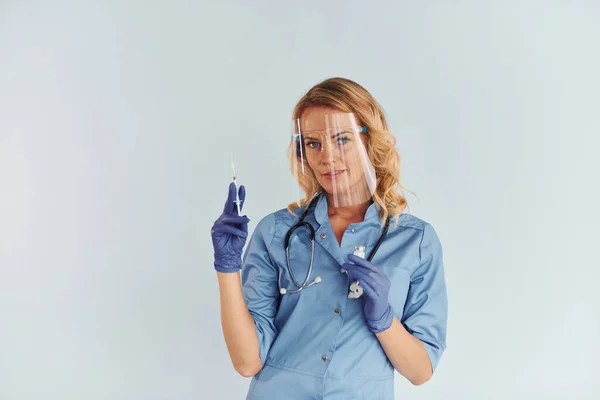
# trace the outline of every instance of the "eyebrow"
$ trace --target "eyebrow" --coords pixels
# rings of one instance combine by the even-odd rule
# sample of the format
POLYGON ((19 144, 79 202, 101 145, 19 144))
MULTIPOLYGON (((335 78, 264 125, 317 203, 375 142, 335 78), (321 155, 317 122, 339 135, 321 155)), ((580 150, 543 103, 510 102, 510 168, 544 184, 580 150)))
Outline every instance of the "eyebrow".
MULTIPOLYGON (((337 133, 331 136, 332 139, 335 139, 341 135, 350 134, 347 130, 343 130, 343 131, 337 133)), ((304 137, 305 141, 306 139, 311 140, 318 140, 321 138, 316 138, 308 136, 302 135, 304 137)))

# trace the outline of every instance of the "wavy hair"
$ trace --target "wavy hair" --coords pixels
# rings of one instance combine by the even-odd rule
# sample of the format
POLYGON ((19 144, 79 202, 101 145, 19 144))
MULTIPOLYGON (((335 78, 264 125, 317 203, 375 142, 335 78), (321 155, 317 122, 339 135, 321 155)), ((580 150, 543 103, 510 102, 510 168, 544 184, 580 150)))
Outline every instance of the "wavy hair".
MULTIPOLYGON (((293 120, 300 118, 305 110, 311 107, 325 107, 348 113, 354 113, 358 123, 367 127, 368 131, 365 143, 367 154, 375 170, 376 176, 376 187, 373 200, 380 208, 379 215, 383 223, 389 215, 394 215, 396 220, 408 205, 406 198, 402 194, 405 187, 400 184, 400 174, 401 160, 396 148, 396 139, 389 129, 383 109, 368 91, 357 83, 345 78, 336 77, 322 81, 311 88, 298 102, 293 111, 293 120)), ((310 173, 298 177, 298 184, 306 195, 300 202, 293 202, 286 207, 291 214, 296 207, 306 205, 313 197, 317 193, 323 190, 310 168, 310 173)), ((296 146, 290 142, 288 153, 292 169, 300 167, 300 161, 296 153, 296 146)))

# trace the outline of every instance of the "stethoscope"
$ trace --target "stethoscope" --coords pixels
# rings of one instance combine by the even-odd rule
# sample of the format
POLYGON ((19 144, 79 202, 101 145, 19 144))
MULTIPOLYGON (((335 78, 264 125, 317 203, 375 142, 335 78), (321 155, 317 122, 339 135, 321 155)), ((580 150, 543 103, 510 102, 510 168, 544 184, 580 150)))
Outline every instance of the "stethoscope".
MULTIPOLYGON (((290 228, 287 233, 285 239, 285 248, 287 268, 294 284, 296 285, 297 289, 291 289, 281 288, 279 292, 283 295, 286 294, 297 293, 304 289, 322 281, 321 277, 317 276, 312 282, 308 283, 312 272, 315 247, 315 230, 309 222, 304 221, 305 218, 309 210, 319 197, 318 192, 310 202, 301 215, 297 224, 290 228), (305 278, 303 282, 299 284, 294 275, 290 264, 289 249, 290 239, 295 230, 302 227, 306 227, 309 231, 309 236, 311 243, 311 255, 309 267, 305 278)), ((368 262, 372 260, 384 239, 388 230, 391 218, 389 215, 385 223, 384 228, 375 246, 367 258, 368 262)))

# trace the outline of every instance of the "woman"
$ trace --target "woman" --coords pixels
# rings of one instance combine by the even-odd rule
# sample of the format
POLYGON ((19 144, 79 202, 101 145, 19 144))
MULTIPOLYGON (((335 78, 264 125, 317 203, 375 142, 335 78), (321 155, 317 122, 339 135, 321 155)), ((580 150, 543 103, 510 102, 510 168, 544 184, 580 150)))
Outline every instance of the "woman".
MULTIPOLYGON (((258 223, 242 260, 249 218, 238 215, 235 205, 236 189, 231 185, 223 213, 215 223, 212 231, 221 302, 222 330, 234 367, 244 377, 253 377, 247 399, 394 399, 394 369, 415 385, 423 384, 431 377, 446 346, 447 300, 441 244, 432 226, 423 220, 404 212, 407 202, 399 192, 400 161, 382 109, 367 90, 351 80, 334 78, 323 81, 309 90, 295 107, 290 156, 294 175, 306 196, 298 202, 265 217, 258 223), (357 246, 364 246, 365 255, 353 255, 357 246)), ((246 190, 241 186, 238 195, 243 203, 246 190)))

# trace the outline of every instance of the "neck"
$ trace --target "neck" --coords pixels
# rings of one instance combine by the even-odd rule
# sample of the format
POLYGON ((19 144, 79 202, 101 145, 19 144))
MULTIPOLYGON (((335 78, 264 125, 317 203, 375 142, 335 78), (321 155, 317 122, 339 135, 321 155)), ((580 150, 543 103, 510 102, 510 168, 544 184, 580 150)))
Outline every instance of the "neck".
POLYGON ((371 199, 363 203, 347 206, 335 207, 331 204, 333 204, 333 197, 327 193, 328 207, 328 213, 329 217, 336 216, 345 220, 363 220, 367 210, 372 203, 371 199))

